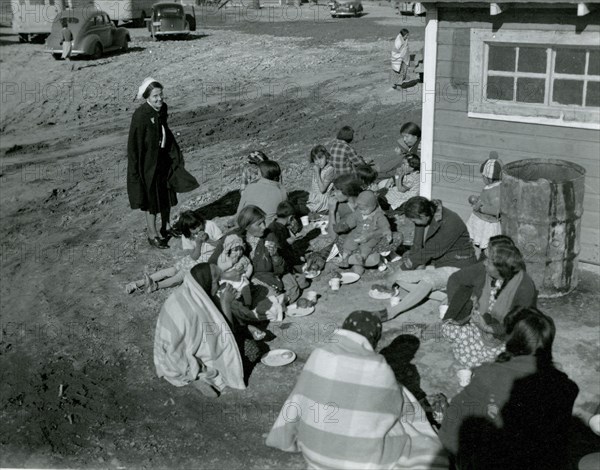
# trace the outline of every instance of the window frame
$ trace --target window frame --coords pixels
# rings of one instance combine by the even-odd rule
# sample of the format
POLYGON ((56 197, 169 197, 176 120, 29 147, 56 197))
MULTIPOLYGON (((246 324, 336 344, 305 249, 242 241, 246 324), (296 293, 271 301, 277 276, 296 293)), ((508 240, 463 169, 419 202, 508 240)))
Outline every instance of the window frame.
MULTIPOLYGON (((567 127, 574 127, 600 130, 600 108, 575 105, 566 105, 552 104, 553 81, 557 79, 571 79, 574 75, 553 72, 552 68, 556 54, 554 47, 559 46, 571 47, 581 49, 597 48, 600 41, 600 33, 593 32, 539 31, 515 30, 494 32, 486 29, 473 28, 471 32, 468 113, 469 118, 476 118, 529 123, 567 127), (512 102, 500 100, 488 100, 486 96, 489 43, 513 47, 544 46, 549 49, 546 67, 546 77, 545 99, 549 104, 512 102)), ((506 72, 506 76, 517 77, 538 73, 518 72, 506 72)), ((586 91, 589 75, 578 75, 576 79, 584 82, 584 94, 586 91)), ((495 72, 491 75, 501 76, 504 74, 495 72)))

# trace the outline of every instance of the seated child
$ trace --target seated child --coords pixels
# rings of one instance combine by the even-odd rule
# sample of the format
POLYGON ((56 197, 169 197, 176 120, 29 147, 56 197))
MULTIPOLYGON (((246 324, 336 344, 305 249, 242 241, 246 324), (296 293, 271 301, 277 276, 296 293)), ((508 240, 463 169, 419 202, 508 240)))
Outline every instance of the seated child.
POLYGON ((405 202, 412 197, 419 195, 420 187, 420 159, 418 155, 410 155, 406 156, 401 166, 397 168, 393 179, 390 178, 381 182, 379 187, 388 188, 384 196, 389 205, 392 210, 396 210, 405 202))
POLYGON ((472 206, 473 211, 467 222, 467 228, 475 246, 482 250, 486 249, 488 245, 490 237, 502 234, 500 220, 500 186, 502 175, 502 163, 498 158, 497 152, 491 152, 489 157, 481 166, 480 170, 485 186, 479 196, 472 195, 467 199, 472 206))
POLYGON ((333 167, 329 162, 331 155, 323 145, 317 145, 310 151, 310 161, 313 166, 313 174, 312 181, 307 203, 308 211, 315 212, 322 212, 328 210, 328 197, 333 187, 333 180, 335 175, 335 171, 333 167))
POLYGON ((224 235, 221 230, 212 220, 205 220, 203 216, 196 211, 184 211, 179 217, 177 221, 173 226, 172 233, 176 235, 181 235, 182 250, 195 250, 198 237, 192 234, 189 227, 199 223, 204 225, 203 231, 209 237, 207 238, 201 234, 202 245, 200 249, 200 255, 196 263, 207 262, 214 250, 216 242, 224 235))
POLYGON ((378 172, 370 165, 360 165, 356 167, 355 171, 357 178, 361 183, 364 190, 370 190, 377 191, 378 188, 375 182, 378 176, 378 172))
POLYGON ((251 278, 253 271, 253 267, 248 257, 244 256, 245 244, 239 235, 231 234, 226 236, 223 245, 223 250, 216 263, 221 270, 220 284, 226 283, 231 285, 237 291, 237 298, 242 297, 244 305, 250 306, 252 302, 249 279, 251 278))
POLYGON ((356 200, 357 210, 346 217, 344 222, 348 228, 352 229, 343 244, 342 259, 340 267, 345 268, 349 267, 348 260, 351 254, 357 253, 359 261, 357 268, 360 275, 364 270, 364 260, 371 254, 378 243, 385 238, 389 244, 392 240, 392 235, 390 225, 382 210, 378 205, 376 195, 371 191, 363 191, 358 196, 356 200))
POLYGON ((246 163, 242 167, 242 179, 240 189, 242 192, 246 187, 247 185, 258 180, 260 176, 260 172, 257 165, 261 162, 269 160, 269 159, 265 153, 261 151, 252 151, 246 158, 246 163))
POLYGON ((296 209, 292 203, 288 201, 284 201, 278 204, 276 215, 276 219, 269 225, 268 230, 267 241, 273 241, 279 248, 278 252, 285 263, 287 272, 293 272, 295 266, 300 266, 302 262, 290 243, 296 238, 291 234, 292 226, 297 222, 297 213, 296 209))
POLYGON ((190 250, 186 256, 177 262, 175 266, 158 271, 150 275, 144 273, 144 278, 127 284, 125 288, 128 295, 143 287, 150 293, 162 288, 174 287, 182 283, 186 272, 198 263, 208 260, 221 233, 220 229, 212 221, 207 221, 199 214, 193 211, 184 211, 173 226, 173 232, 182 235, 182 246, 184 250, 190 250))

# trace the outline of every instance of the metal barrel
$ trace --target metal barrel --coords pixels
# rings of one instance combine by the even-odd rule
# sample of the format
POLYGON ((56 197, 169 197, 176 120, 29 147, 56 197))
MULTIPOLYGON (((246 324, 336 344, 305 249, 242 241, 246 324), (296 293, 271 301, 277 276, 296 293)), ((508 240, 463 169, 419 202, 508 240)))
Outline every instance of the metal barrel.
POLYGON ((579 165, 566 161, 554 159, 527 159, 510 163, 504 166, 501 187, 501 224, 503 234, 510 236, 521 251, 527 264, 527 271, 534 281, 542 298, 558 297, 566 294, 576 288, 578 281, 578 259, 580 248, 581 219, 583 211, 585 169, 579 165))

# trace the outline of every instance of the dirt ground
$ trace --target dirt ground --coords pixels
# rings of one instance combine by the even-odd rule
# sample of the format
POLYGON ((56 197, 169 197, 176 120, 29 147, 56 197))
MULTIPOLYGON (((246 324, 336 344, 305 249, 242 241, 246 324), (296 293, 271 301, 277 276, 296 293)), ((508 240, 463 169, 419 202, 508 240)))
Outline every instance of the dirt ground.
MULTIPOLYGON (((126 191, 126 139, 137 86, 150 75, 165 84, 171 125, 185 154, 188 169, 200 180, 200 189, 182 196, 174 214, 185 208, 202 208, 209 217, 230 215, 235 209, 241 157, 258 148, 283 164, 285 185, 299 190, 309 186, 308 152, 314 144, 328 142, 344 123, 355 128, 358 152, 381 163, 392 156, 401 122, 421 120, 420 86, 392 92, 389 83, 389 56, 392 40, 402 26, 411 30, 411 48, 415 53, 423 47, 424 19, 395 16, 387 3, 365 2, 365 15, 359 19, 331 20, 325 5, 294 7, 267 5, 258 11, 237 7, 199 10, 199 29, 189 40, 152 42, 145 29, 132 29, 131 50, 94 61, 74 60, 74 70, 43 52, 43 45, 19 44, 5 22, 0 30, 1 92, 0 116, 1 140, 0 206, 2 251, 0 296, 1 318, 0 354, 1 388, 0 466, 7 467, 161 467, 303 469, 303 458, 265 447, 264 439, 311 350, 329 339, 335 327, 354 309, 380 309, 385 303, 368 299, 367 291, 382 275, 375 270, 334 296, 327 288, 325 272, 312 285, 321 295, 315 314, 271 325, 270 348, 287 347, 298 353, 297 361, 283 368, 254 367, 246 391, 227 390, 219 399, 209 400, 190 387, 176 388, 156 377, 151 353, 156 315, 170 291, 126 296, 125 283, 174 262, 182 253, 173 240, 170 250, 158 251, 147 246, 142 213, 129 210, 126 191)), ((581 388, 575 408, 573 459, 599 444, 581 424, 599 402, 598 332, 599 274, 582 270, 578 291, 561 299, 541 302, 541 307, 557 320, 556 360, 581 388)), ((400 380, 418 397, 441 391, 452 397, 458 390, 450 347, 439 339, 422 343, 419 332, 423 325, 435 321, 438 302, 431 300, 386 325, 381 347, 400 380)))

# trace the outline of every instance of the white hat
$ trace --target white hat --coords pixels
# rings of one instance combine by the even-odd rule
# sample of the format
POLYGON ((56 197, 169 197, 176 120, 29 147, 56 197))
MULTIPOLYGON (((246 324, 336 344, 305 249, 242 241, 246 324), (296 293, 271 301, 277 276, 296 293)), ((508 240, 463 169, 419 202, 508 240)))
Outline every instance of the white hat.
POLYGON ((156 80, 151 77, 148 77, 144 79, 142 83, 138 89, 138 93, 137 94, 136 99, 142 99, 144 93, 148 87, 152 82, 156 82, 156 80))

